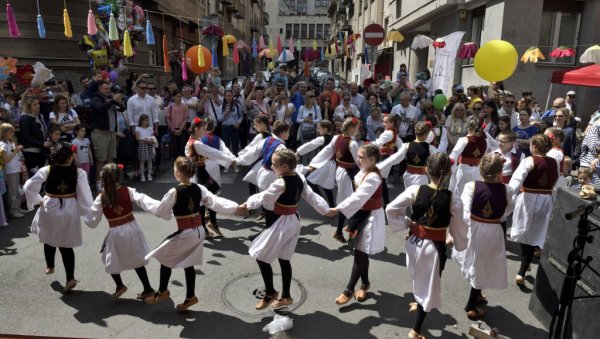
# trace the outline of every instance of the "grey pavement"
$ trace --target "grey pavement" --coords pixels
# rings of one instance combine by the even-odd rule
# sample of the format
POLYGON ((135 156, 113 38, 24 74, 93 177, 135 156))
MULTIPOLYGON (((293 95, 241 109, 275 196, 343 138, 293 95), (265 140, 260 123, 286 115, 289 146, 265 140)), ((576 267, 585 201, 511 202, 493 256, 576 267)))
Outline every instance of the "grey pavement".
MULTIPOLYGON (((181 314, 174 311, 175 304, 182 302, 185 296, 185 281, 182 269, 174 269, 169 287, 172 299, 155 305, 147 305, 135 299, 135 294, 141 291, 141 284, 133 271, 123 272, 123 280, 129 289, 117 302, 110 298, 116 287, 100 261, 100 248, 108 228, 105 219, 95 230, 83 225, 84 245, 76 249, 76 278, 80 282, 72 293, 61 293, 65 278, 60 257, 57 253, 56 273, 46 276, 43 247, 29 231, 34 212, 0 230, 0 334, 106 338, 110 337, 127 338, 356 338, 405 338, 413 323, 414 315, 407 312, 412 298, 412 284, 407 271, 404 250, 404 234, 393 234, 388 230, 385 251, 371 258, 369 299, 361 303, 354 300, 341 307, 334 303, 335 298, 341 293, 349 278, 352 262, 351 254, 331 237, 335 220, 322 217, 302 202, 301 213, 303 228, 292 263, 294 280, 291 293, 296 302, 288 311, 294 322, 293 329, 270 336, 261 329, 273 319, 273 311, 255 311, 253 307, 263 287, 256 262, 247 255, 249 243, 246 237, 262 228, 253 215, 245 220, 238 218, 220 218, 219 224, 226 238, 205 242, 204 264, 197 267, 196 293, 200 302, 181 314)), ((541 324, 528 309, 533 279, 528 277, 525 291, 520 290, 512 281, 519 267, 514 244, 509 243, 508 265, 509 286, 507 290, 484 291, 489 301, 483 321, 510 338, 547 338, 546 324, 541 324)), ((467 299, 470 287, 462 277, 456 264, 449 261, 442 275, 443 307, 430 313, 425 321, 423 333, 427 338, 469 338, 468 329, 474 322, 467 318, 463 309, 467 299)), ((167 222, 137 210, 135 216, 152 248, 177 229, 173 220, 167 222)), ((225 175, 222 196, 241 203, 248 195, 247 185, 240 180, 244 175, 231 172, 225 175)), ((129 185, 159 200, 175 182, 169 170, 151 183, 133 183, 129 185)), ((147 267, 153 287, 158 288, 159 264, 153 259, 147 267)), ((275 277, 275 289, 280 289, 281 281, 279 274, 275 277)), ((391 188, 391 199, 399 193, 398 188, 391 188)), ((274 273, 279 273, 278 262, 273 262, 274 273)), ((534 263, 531 274, 535 274, 537 267, 534 263)))

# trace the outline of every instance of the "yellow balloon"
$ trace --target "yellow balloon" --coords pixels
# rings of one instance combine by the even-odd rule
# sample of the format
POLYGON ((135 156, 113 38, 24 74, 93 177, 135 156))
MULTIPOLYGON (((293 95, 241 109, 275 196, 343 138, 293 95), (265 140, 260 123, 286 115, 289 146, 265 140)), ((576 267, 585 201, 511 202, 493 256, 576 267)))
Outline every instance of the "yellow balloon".
POLYGON ((513 45, 508 42, 501 40, 493 40, 484 44, 476 53, 474 61, 475 72, 482 78, 491 82, 502 81, 510 77, 514 72, 518 63, 518 55, 516 50, 513 45))

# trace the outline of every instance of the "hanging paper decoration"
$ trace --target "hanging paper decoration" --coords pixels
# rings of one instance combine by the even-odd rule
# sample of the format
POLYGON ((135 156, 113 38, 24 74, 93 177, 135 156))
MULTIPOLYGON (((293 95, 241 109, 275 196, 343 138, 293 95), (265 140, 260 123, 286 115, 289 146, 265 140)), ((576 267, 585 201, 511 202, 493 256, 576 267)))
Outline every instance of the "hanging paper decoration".
POLYGON ((288 48, 293 55, 294 52, 294 46, 293 39, 290 37, 288 41, 288 48))
POLYGON ((302 52, 302 47, 300 39, 297 39, 296 42, 296 49, 298 52, 300 56, 300 54, 301 50, 302 52))
POLYGON ((238 44, 236 43, 234 43, 233 52, 233 63, 236 65, 238 65, 240 61, 239 57, 238 44))
POLYGON ((46 36, 46 32, 43 20, 41 14, 38 14, 37 17, 37 26, 40 39, 41 38, 45 38, 46 36))
POLYGON ((146 22, 146 39, 147 45, 155 45, 155 39, 152 25, 149 19, 149 17, 146 22))
POLYGON ((283 63, 284 62, 288 61, 287 60, 287 49, 283 49, 283 51, 281 55, 283 63))
POLYGON ((34 73, 33 77, 32 82, 40 85, 54 78, 54 76, 51 69, 48 69, 45 65, 40 62, 36 62, 33 66, 34 73))
POLYGON ((317 43, 315 38, 314 40, 313 38, 313 42, 312 47, 314 51, 317 51, 318 49, 317 43))
POLYGON ((184 82, 188 80, 188 78, 186 62, 185 56, 184 55, 181 59, 182 71, 182 79, 184 82))
POLYGON ((130 35, 128 30, 127 29, 124 31, 123 44, 123 55, 127 57, 130 57, 134 55, 133 52, 130 35))
POLYGON ((344 35, 344 42, 343 47, 344 45, 344 51, 347 57, 351 56, 350 55, 349 50, 349 44, 347 34, 347 32, 345 32, 344 35))
POLYGON ((216 47, 214 44, 212 47, 211 53, 212 51, 212 66, 218 68, 218 57, 216 51, 216 47))
POLYGON ((229 56, 228 44, 226 39, 224 35, 222 38, 222 53, 224 57, 227 56, 229 56))
POLYGON ((330 44, 328 46, 325 52, 325 58, 331 60, 335 58, 335 54, 333 49, 330 44))
POLYGON ((478 49, 476 44, 471 42, 467 42, 467 43, 462 44, 458 52, 457 56, 462 59, 465 59, 474 58, 476 54, 478 49))
POLYGON ((222 36, 222 42, 223 56, 229 56, 229 44, 234 44, 238 41, 237 40, 233 35, 229 34, 222 36))
POLYGON ((282 52, 282 45, 280 36, 278 33, 277 40, 277 50, 278 54, 281 54, 282 52))
POLYGON ((63 13, 64 33, 65 37, 70 38, 72 38, 73 35, 72 30, 70 19, 67 8, 64 8, 63 13))
POLYGON ((324 47, 321 47, 320 52, 320 61, 325 61, 325 58, 324 47))
POLYGON ((521 58, 521 62, 526 63, 530 62, 537 63, 538 59, 545 60, 545 58, 541 51, 536 47, 532 46, 525 52, 521 58))
POLYGON ((307 79, 310 75, 310 63, 307 61, 305 61, 304 64, 304 75, 307 79))
POLYGON ((365 62, 363 63, 367 64, 370 64, 369 59, 369 55, 367 46, 365 43, 365 52, 364 57, 365 55, 365 62))
POLYGON ((95 36, 97 33, 97 29, 96 20, 94 15, 91 9, 88 11, 87 24, 87 34, 93 36, 95 36))
POLYGON ((334 43, 335 51, 336 55, 339 54, 339 48, 338 44, 339 40, 336 38, 334 39, 334 43))
POLYGON ((274 54, 276 53, 274 48, 272 40, 270 38, 269 43, 269 53, 271 58, 273 59, 278 55, 274 54))
MULTIPOLYGON (((113 13, 111 11, 110 15, 109 24, 109 40, 112 41, 118 41, 119 39, 118 29, 117 27, 116 20, 113 13)), ((166 36, 163 38, 166 39, 166 36)))
POLYGON ((565 46, 560 46, 552 51, 549 55, 552 58, 561 58, 574 56, 577 52, 573 49, 565 46))
POLYGON ((258 49, 256 40, 253 36, 252 47, 252 56, 253 58, 257 58, 258 56, 258 49))
POLYGON ((19 37, 22 35, 21 34, 17 25, 16 21, 11 5, 7 1, 6 10, 6 14, 8 23, 9 33, 11 37, 19 37))
POLYGON ((437 38, 432 44, 434 48, 439 49, 444 48, 446 45, 446 43, 444 39, 442 38, 437 38))
POLYGON ((0 57, 0 66, 3 70, 3 74, 7 75, 9 74, 13 74, 17 73, 17 69, 18 70, 16 65, 18 60, 10 57, 5 59, 2 57, 0 57))
POLYGON ((592 63, 599 64, 600 62, 600 47, 599 45, 595 45, 589 48, 581 55, 580 60, 581 63, 592 63))
POLYGON ((168 47, 167 38, 166 34, 163 33, 162 44, 163 54, 163 58, 164 70, 166 73, 170 72, 169 58, 168 53, 168 47))
POLYGON ((404 41, 405 38, 404 37, 399 31, 393 30, 389 32, 386 38, 388 41, 400 43, 400 42, 404 41))
POLYGON ((203 50, 201 45, 198 45, 198 53, 197 51, 198 57, 198 66, 201 67, 205 67, 206 63, 204 56, 203 50))
POLYGON ((266 48, 266 47, 263 35, 261 33, 259 40, 259 48, 261 51, 266 48))

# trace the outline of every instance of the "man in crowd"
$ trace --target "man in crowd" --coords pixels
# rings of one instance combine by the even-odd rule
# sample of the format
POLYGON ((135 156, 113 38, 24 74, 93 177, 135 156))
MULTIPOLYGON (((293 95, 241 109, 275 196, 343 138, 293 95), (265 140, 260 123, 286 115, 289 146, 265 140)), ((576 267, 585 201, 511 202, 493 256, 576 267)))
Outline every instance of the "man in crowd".
POLYGON ((553 105, 552 108, 545 112, 541 117, 542 122, 546 124, 546 126, 550 127, 553 126, 554 121, 554 117, 556 113, 556 111, 562 108, 566 107, 565 99, 561 98, 557 98, 553 101, 553 105))
POLYGON ((96 170, 97 188, 99 191, 101 187, 100 172, 104 164, 112 162, 117 155, 117 143, 116 139, 117 123, 117 115, 116 110, 126 110, 121 102, 123 98, 123 94, 119 93, 112 95, 110 90, 111 86, 108 82, 102 81, 97 82, 98 90, 92 97, 90 102, 91 108, 91 113, 90 126, 92 130, 91 135, 92 142, 96 159, 96 170))
POLYGON ((322 100, 326 97, 330 97, 331 101, 331 107, 335 108, 336 107, 341 103, 341 97, 335 90, 335 82, 333 78, 328 78, 325 83, 325 87, 324 91, 320 94, 317 100, 318 105, 322 105, 322 100))
MULTIPOLYGON (((182 89, 182 103, 188 106, 188 110, 187 127, 189 128, 194 118, 198 117, 198 112, 199 102, 198 98, 192 95, 192 86, 185 84, 182 89)), ((216 119, 212 121, 216 123, 216 119)))
POLYGON ((415 140, 414 131, 414 125, 419 114, 419 112, 416 107, 410 104, 411 98, 410 93, 405 93, 401 95, 400 104, 393 107, 390 114, 394 114, 400 117, 399 136, 403 142, 409 142, 415 140))
POLYGON ((353 82, 348 85, 351 96, 351 104, 355 105, 358 109, 360 113, 361 120, 365 123, 370 113, 369 110, 369 106, 365 98, 362 94, 358 93, 358 86, 356 82, 353 82))
POLYGON ((511 129, 519 124, 518 118, 518 112, 515 111, 516 97, 512 94, 506 94, 502 103, 502 107, 498 111, 499 116, 509 116, 511 123, 511 129))
POLYGON ((576 109, 576 105, 575 101, 576 97, 576 92, 572 90, 571 90, 566 93, 565 103, 566 107, 570 109, 572 113, 572 114, 574 117, 576 112, 577 113, 576 109))
POLYGON ((142 114, 146 114, 154 125, 155 135, 157 134, 159 119, 158 107, 156 106, 155 99, 147 94, 148 88, 148 84, 144 81, 138 81, 136 88, 137 94, 128 99, 127 104, 127 117, 131 131, 133 134, 139 123, 139 119, 142 114))

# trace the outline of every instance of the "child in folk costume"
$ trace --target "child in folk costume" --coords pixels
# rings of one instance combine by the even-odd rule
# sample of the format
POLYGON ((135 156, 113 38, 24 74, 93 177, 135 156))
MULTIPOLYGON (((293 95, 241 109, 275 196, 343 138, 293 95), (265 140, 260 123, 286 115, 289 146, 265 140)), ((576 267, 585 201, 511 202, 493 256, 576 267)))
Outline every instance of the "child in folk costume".
POLYGON ((290 260, 296 248, 301 228, 300 219, 296 209, 301 197, 306 201, 318 212, 323 215, 329 213, 329 206, 325 200, 317 194, 313 192, 303 176, 295 172, 297 161, 295 153, 287 148, 274 152, 271 161, 273 170, 279 177, 265 190, 248 198, 247 202, 241 206, 250 209, 255 209, 262 205, 272 214, 272 218, 267 214, 267 229, 253 240, 248 253, 257 260, 266 288, 266 296, 254 307, 258 310, 266 309, 273 302, 272 308, 280 308, 292 304, 293 300, 290 294, 292 271, 290 260), (282 293, 280 298, 273 285, 273 272, 270 263, 277 258, 281 267, 282 277, 282 293))
MULTIPOLYGON (((547 156, 555 159, 559 163, 560 175, 558 182, 558 187, 566 187, 566 182, 564 176, 566 172, 564 168, 564 153, 561 146, 563 143, 565 136, 564 132, 562 128, 556 127, 550 127, 545 130, 544 134, 549 137, 552 143, 552 148, 547 152, 547 156)), ((570 173, 570 165, 568 170, 570 173)))
MULTIPOLYGON (((383 161, 387 159, 401 149, 403 145, 402 139, 398 136, 398 132, 400 124, 400 118, 394 114, 384 114, 383 124, 385 131, 372 143, 379 146, 383 161)), ((389 204, 389 196, 386 181, 392 169, 392 166, 401 162, 401 160, 394 163, 384 170, 383 169, 381 174, 384 181, 383 188, 383 193, 384 205, 389 204)))
MULTIPOLYGON (((185 148, 185 154, 196 164, 196 175, 191 181, 202 185, 206 188, 213 194, 218 195, 221 189, 220 176, 220 166, 229 167, 236 158, 229 150, 221 139, 213 134, 215 125, 211 119, 205 120, 198 118, 194 118, 189 129, 190 138, 185 148)), ((214 236, 212 232, 208 231, 207 226, 211 228, 218 237, 224 237, 217 224, 216 212, 209 209, 210 222, 206 223, 205 218, 205 207, 201 206, 202 225, 205 230, 206 239, 210 239, 214 236)))
POLYGON ((499 133, 498 138, 499 148, 492 152, 501 155, 503 165, 499 181, 504 184, 508 184, 513 174, 518 167, 520 163, 525 157, 524 153, 518 148, 516 146, 517 134, 509 129, 503 130, 499 133))
POLYGON ((430 134, 431 128, 431 122, 420 122, 415 125, 416 140, 403 144, 401 148, 394 154, 387 159, 378 164, 383 173, 386 168, 388 173, 390 168, 406 159, 407 163, 407 167, 403 176, 405 188, 414 185, 426 185, 429 181, 426 171, 426 164, 429 156, 438 152, 436 148, 428 143, 426 140, 430 134))
POLYGON ((407 267, 413 283, 413 291, 416 302, 410 304, 412 312, 416 311, 417 315, 414 325, 408 336, 410 338, 424 338, 421 334, 421 329, 426 316, 432 309, 441 307, 441 275, 446 259, 446 240, 448 227, 451 235, 455 237, 454 246, 460 250, 464 250, 466 243, 459 240, 466 238, 466 227, 460 218, 452 218, 463 212, 459 199, 453 199, 451 191, 440 187, 444 180, 451 172, 451 164, 447 155, 442 153, 435 153, 427 159, 427 173, 432 181, 427 185, 415 185, 407 187, 405 191, 387 206, 386 211, 388 222, 393 232, 410 229, 410 236, 406 241, 406 249, 407 267), (410 219, 406 215, 406 211, 409 206, 413 210, 410 219))
POLYGON ((447 130, 444 125, 439 123, 439 119, 437 118, 435 114, 428 114, 425 118, 424 122, 431 122, 431 131, 426 141, 436 148, 439 152, 446 153, 448 145, 447 130))
MULTIPOLYGON (((258 143, 272 135, 269 131, 269 118, 265 115, 259 115, 253 119, 253 126, 257 133, 250 143, 242 150, 238 153, 238 157, 243 157, 258 143)), ((243 181, 248 182, 249 186, 250 195, 256 194, 258 190, 257 185, 258 187, 257 179, 258 181, 258 171, 262 165, 258 158, 251 166, 246 175, 244 176, 243 181)), ((240 163, 235 163, 238 165, 240 163)))
POLYGON ((82 245, 82 236, 80 215, 85 215, 93 202, 93 198, 87 179, 86 172, 76 167, 73 162, 74 147, 68 142, 57 142, 53 147, 51 153, 53 164, 39 169, 34 176, 25 183, 24 188, 29 211, 37 204, 41 205, 36 214, 31 226, 32 233, 37 234, 40 242, 44 244, 44 253, 46 261, 46 274, 54 274, 54 260, 57 246, 59 248, 65 268, 67 281, 64 287, 64 291, 68 291, 74 288, 78 282, 74 279, 75 259, 73 248, 82 245), (40 189, 45 181, 45 195, 42 199, 39 193, 40 189))
POLYGON ((146 195, 121 184, 123 173, 123 165, 107 164, 101 170, 101 175, 103 191, 96 198, 88 215, 84 219, 84 223, 93 228, 97 227, 104 215, 108 221, 109 231, 105 238, 102 248, 102 260, 105 266, 106 272, 110 274, 116 284, 116 290, 112 297, 118 298, 127 291, 120 274, 123 271, 134 269, 143 285, 143 291, 137 295, 137 299, 143 300, 155 293, 150 284, 145 266, 149 262, 145 257, 149 251, 144 235, 133 215, 133 203, 147 212, 151 212, 158 202, 146 195))
POLYGON ((155 249, 146 255, 146 259, 153 257, 161 263, 160 274, 160 283, 158 291, 145 299, 145 303, 154 304, 169 298, 170 294, 168 286, 172 268, 184 268, 186 284, 186 296, 184 302, 176 306, 177 311, 182 311, 197 303, 198 299, 195 295, 195 274, 194 265, 201 265, 203 257, 203 250, 204 230, 201 226, 200 204, 224 214, 229 215, 242 211, 235 202, 216 196, 203 186, 191 183, 190 179, 196 174, 196 165, 187 157, 177 157, 174 166, 174 176, 180 184, 167 192, 159 204, 153 208, 152 213, 165 220, 169 220, 174 214, 177 224, 178 231, 170 235, 155 249))
MULTIPOLYGON (((329 160, 322 166, 311 171, 306 178, 313 191, 323 196, 320 192, 319 187, 323 188, 329 204, 331 207, 335 206, 335 202, 332 189, 333 190, 335 183, 336 164, 334 160, 329 160)), ((320 136, 298 147, 296 154, 300 156, 307 154, 317 149, 321 150, 333 140, 333 124, 328 120, 322 120, 317 125, 320 136)))
POLYGON ((520 192, 516 198, 515 207, 513 214, 511 233, 512 240, 520 243, 522 253, 520 269, 515 279, 517 285, 523 286, 525 274, 533 258, 536 246, 541 248, 545 240, 553 205, 552 192, 557 187, 560 174, 560 167, 556 159, 546 156, 553 146, 551 140, 547 135, 537 134, 531 140, 530 149, 532 156, 523 160, 513 175, 509 183, 509 187, 512 192, 520 192))
MULTIPOLYGON (((353 183, 354 177, 358 171, 357 162, 357 154, 359 147, 358 143, 354 139, 358 132, 360 121, 356 118, 346 118, 342 125, 342 133, 333 137, 330 143, 325 146, 312 160, 308 167, 309 171, 318 168, 325 166, 330 160, 334 160, 337 166, 335 177, 338 189, 336 200, 338 204, 350 196, 354 190, 353 183)), ((343 234, 343 229, 346 219, 344 214, 339 214, 337 228, 333 236, 337 240, 343 243, 347 242, 346 241, 343 234)))
POLYGON ((503 157, 496 153, 490 153, 483 156, 479 169, 484 181, 476 181, 467 183, 461 197, 463 208, 463 219, 469 225, 468 242, 462 265, 462 273, 471 286, 470 295, 465 310, 469 318, 478 318, 484 315, 484 310, 477 307, 477 302, 486 300, 480 292, 484 289, 507 289, 507 269, 504 231, 500 224, 501 219, 510 214, 513 208, 512 199, 512 194, 503 183, 499 182, 500 175, 503 169, 503 157))
POLYGON ((493 143, 488 139, 488 135, 483 130, 483 122, 479 117, 473 116, 468 117, 468 132, 467 136, 459 138, 449 157, 454 164, 457 164, 450 179, 449 189, 458 196, 461 195, 465 184, 468 182, 481 179, 479 172, 478 166, 484 154, 488 153, 494 149, 495 142, 493 143))
POLYGON ((360 168, 360 172, 356 174, 354 180, 356 188, 354 192, 331 210, 328 216, 332 216, 339 212, 343 213, 347 217, 350 225, 357 225, 358 234, 355 240, 354 261, 350 279, 345 289, 335 300, 336 304, 341 305, 346 304, 353 296, 360 302, 366 300, 370 284, 368 274, 369 256, 383 251, 385 246, 385 220, 382 197, 383 189, 383 181, 375 164, 381 159, 379 147, 373 144, 368 144, 360 147, 357 153, 358 164, 360 168), (361 282, 360 289, 354 294, 354 288, 360 278, 361 282))

